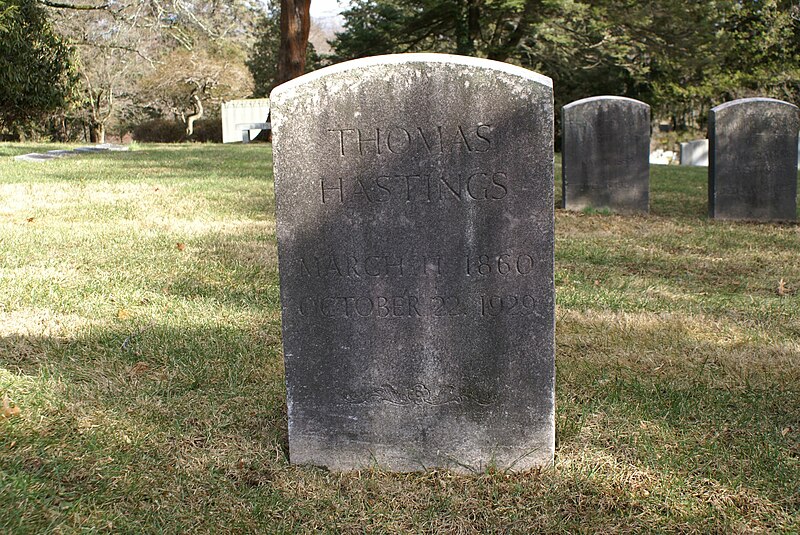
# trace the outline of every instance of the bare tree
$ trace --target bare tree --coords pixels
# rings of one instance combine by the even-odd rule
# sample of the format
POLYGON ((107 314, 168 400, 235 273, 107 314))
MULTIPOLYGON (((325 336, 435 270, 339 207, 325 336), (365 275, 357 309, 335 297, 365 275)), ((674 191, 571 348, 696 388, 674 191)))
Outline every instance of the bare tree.
POLYGON ((192 136, 194 123, 203 116, 208 105, 218 106, 223 100, 249 95, 252 91, 252 78, 244 63, 243 57, 235 50, 219 50, 213 43, 195 47, 191 50, 181 49, 174 50, 169 56, 163 58, 149 74, 140 80, 139 87, 139 98, 152 109, 161 111, 162 115, 171 115, 185 123, 187 136, 192 136))
POLYGON ((82 96, 79 105, 92 141, 103 142, 108 122, 143 111, 149 113, 160 112, 184 119, 190 136, 195 121, 202 117, 208 103, 224 98, 248 96, 253 84, 245 66, 246 50, 252 39, 256 19, 263 7, 255 0, 38 0, 50 7, 58 29, 78 49, 82 96))

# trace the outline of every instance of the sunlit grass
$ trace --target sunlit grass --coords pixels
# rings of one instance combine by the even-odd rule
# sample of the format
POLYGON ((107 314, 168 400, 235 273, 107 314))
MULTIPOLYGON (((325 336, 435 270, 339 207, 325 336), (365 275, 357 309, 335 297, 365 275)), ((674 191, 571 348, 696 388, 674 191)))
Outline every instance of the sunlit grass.
POLYGON ((21 414, 0 420, 0 532, 337 532, 442 533, 797 532, 800 519, 800 226, 707 221, 705 168, 652 167, 651 215, 642 218, 557 211, 557 448, 554 468, 520 474, 488 472, 468 477, 448 473, 390 474, 374 470, 342 475, 288 464, 270 146, 144 145, 129 153, 95 154, 45 163, 16 163, 10 156, 60 147, 0 144, 0 391, 21 414))

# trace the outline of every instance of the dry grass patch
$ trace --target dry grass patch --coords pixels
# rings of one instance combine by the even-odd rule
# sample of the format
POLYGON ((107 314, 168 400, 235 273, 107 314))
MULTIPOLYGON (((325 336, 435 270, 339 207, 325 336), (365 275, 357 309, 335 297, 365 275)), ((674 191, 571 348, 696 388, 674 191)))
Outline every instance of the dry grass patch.
POLYGON ((632 373, 653 374, 669 377, 691 379, 701 375, 706 385, 717 388, 737 388, 744 385, 784 383, 789 384, 800 384, 800 339, 780 337, 769 331, 754 331, 729 319, 682 313, 659 313, 645 312, 631 313, 607 311, 575 311, 559 309, 557 314, 558 354, 560 360, 573 360, 576 365, 603 367, 610 366, 628 370, 632 373))

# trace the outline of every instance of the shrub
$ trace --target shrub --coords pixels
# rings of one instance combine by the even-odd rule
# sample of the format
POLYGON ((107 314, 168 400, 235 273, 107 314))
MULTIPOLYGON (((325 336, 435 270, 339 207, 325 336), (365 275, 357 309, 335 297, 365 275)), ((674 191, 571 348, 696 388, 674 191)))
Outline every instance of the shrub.
POLYGON ((207 142, 222 143, 222 128, 221 119, 218 117, 210 117, 198 120, 194 124, 194 133, 189 139, 190 141, 203 142, 207 142))
POLYGON ((141 142, 151 142, 174 143, 185 141, 185 127, 183 123, 179 121, 156 118, 133 125, 132 132, 134 140, 141 142))
POLYGON ((197 120, 194 124, 194 134, 190 137, 186 137, 185 124, 180 121, 157 118, 144 121, 132 126, 132 134, 135 141, 142 142, 150 142, 173 143, 189 141, 222 143, 222 127, 220 118, 210 118, 197 120))

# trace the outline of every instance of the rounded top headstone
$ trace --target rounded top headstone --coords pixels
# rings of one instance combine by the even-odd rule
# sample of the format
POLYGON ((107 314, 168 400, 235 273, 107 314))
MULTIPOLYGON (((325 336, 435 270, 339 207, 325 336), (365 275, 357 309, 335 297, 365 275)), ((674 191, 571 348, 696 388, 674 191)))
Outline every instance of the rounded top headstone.
POLYGON ((551 79, 518 67, 493 61, 442 54, 409 54, 360 59, 322 69, 281 85, 272 91, 273 162, 290 462, 346 470, 376 466, 401 472, 435 467, 480 471, 489 465, 516 470, 552 464, 555 442, 554 383, 554 271, 553 100, 551 79))
POLYGON ((280 99, 283 94, 298 87, 326 77, 351 71, 361 71, 365 68, 406 64, 447 64, 480 69, 489 69, 515 76, 552 88, 552 79, 536 72, 517 66, 502 62, 480 58, 448 54, 430 53, 409 53, 407 54, 398 54, 374 56, 347 61, 320 69, 283 83, 274 88, 270 95, 270 99, 280 99))
POLYGON ((796 221, 798 131, 800 127, 800 116, 797 105, 771 98, 757 97, 730 101, 711 109, 708 122, 709 140, 709 215, 715 219, 770 221, 796 221))
POLYGON ((748 105, 756 103, 769 103, 777 105, 783 105, 798 109, 796 105, 788 102, 772 98, 764 97, 752 97, 746 98, 738 99, 721 104, 711 109, 712 112, 718 112, 728 108, 743 105, 748 105))
POLYGON ((609 101, 624 102, 634 105, 641 105, 650 108, 649 105, 641 101, 627 97, 606 95, 601 95, 582 99, 572 102, 562 107, 565 109, 597 102, 609 101))

